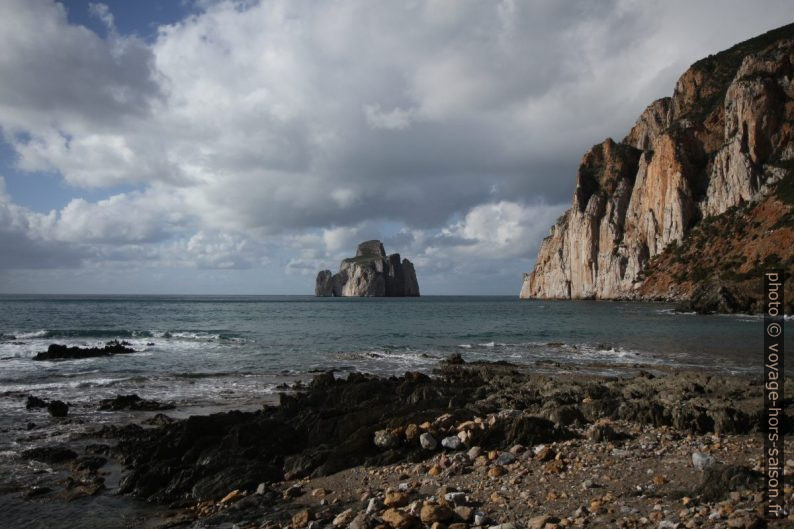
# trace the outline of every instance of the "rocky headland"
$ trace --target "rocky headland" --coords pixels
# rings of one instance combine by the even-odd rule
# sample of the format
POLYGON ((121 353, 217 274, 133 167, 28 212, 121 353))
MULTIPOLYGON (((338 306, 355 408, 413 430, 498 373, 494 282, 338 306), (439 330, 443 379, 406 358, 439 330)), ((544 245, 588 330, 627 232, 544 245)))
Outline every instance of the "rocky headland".
POLYGON ((759 312, 762 308, 762 270, 769 267, 786 269, 785 288, 788 314, 794 307, 794 65, 794 23, 772 31, 696 62, 679 78, 672 96, 657 100, 645 109, 627 136, 620 143, 609 138, 589 150, 581 160, 571 209, 558 219, 540 248, 534 271, 524 276, 521 298, 596 299, 632 299, 682 301, 682 309, 703 312, 759 312))
MULTIPOLYGON (((761 442, 762 385, 757 377, 727 376, 696 372, 646 372, 630 367, 618 378, 564 374, 549 378, 506 363, 466 363, 458 356, 441 363, 432 375, 412 372, 386 378, 354 373, 340 379, 327 372, 281 396, 279 405, 267 405, 257 411, 219 413, 180 420, 143 414, 136 423, 91 428, 71 442, 40 446, 21 455, 24 459, 43 461, 69 475, 65 480, 19 489, 31 501, 53 501, 113 493, 127 494, 164 507, 160 522, 146 521, 146 527, 338 529, 557 529, 565 527, 762 527, 761 442), (116 489, 104 484, 109 464, 121 465, 125 471, 116 489)), ((769 524, 785 528, 794 518, 769 524)), ((794 490, 788 487, 785 496, 792 502, 794 490)), ((790 418, 784 430, 794 433, 790 418)), ((788 460, 787 472, 794 470, 794 461, 788 460)))
POLYGON ((401 259, 398 253, 387 255, 382 243, 376 239, 359 244, 355 257, 347 258, 342 261, 339 272, 333 274, 329 269, 319 272, 316 279, 315 295, 319 297, 396 297, 419 296, 419 288, 413 264, 407 259, 401 259))

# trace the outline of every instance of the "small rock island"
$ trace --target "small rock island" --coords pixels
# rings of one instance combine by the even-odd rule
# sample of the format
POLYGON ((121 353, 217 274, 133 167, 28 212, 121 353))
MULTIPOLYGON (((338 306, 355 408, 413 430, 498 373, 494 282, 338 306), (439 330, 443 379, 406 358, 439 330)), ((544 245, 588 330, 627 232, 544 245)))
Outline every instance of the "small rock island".
POLYGON ((387 256, 383 244, 378 239, 359 243, 355 257, 347 258, 342 261, 339 273, 333 274, 329 269, 319 272, 316 279, 315 295, 319 297, 399 297, 420 296, 414 265, 407 259, 401 259, 398 252, 387 256))

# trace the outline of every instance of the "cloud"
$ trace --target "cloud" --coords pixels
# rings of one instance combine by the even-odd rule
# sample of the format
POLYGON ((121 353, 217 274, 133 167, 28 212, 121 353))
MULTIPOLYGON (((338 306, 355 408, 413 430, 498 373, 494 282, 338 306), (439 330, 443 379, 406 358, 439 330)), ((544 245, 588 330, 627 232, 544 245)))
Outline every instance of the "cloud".
MULTIPOLYGON (((64 6, 50 0, 6 0, 0 6, 0 128, 21 172, 55 172, 77 197, 58 212, 20 214, 7 196, 3 230, 36 242, 84 252, 84 257, 63 262, 170 263, 201 268, 278 267, 280 273, 298 273, 351 252, 357 239, 376 234, 430 263, 468 261, 470 269, 508 270, 490 259, 498 254, 525 267, 560 206, 570 200, 576 166, 585 149, 609 135, 622 138, 641 110, 654 98, 670 94, 676 78, 692 61, 773 27, 790 15, 788 2, 769 0, 762 10, 745 2, 668 2, 651 5, 630 0, 606 0, 585 4, 571 0, 384 2, 357 0, 319 4, 310 0, 216 1, 200 3, 199 11, 174 24, 160 27, 152 42, 118 32, 110 8, 94 2, 88 11, 108 28, 105 37, 70 22, 64 6), (95 202, 80 197, 83 189, 119 189, 128 190, 95 202), (727 16, 712 24, 715 9, 727 16)), ((33 254, 14 265, 37 262, 33 254)))

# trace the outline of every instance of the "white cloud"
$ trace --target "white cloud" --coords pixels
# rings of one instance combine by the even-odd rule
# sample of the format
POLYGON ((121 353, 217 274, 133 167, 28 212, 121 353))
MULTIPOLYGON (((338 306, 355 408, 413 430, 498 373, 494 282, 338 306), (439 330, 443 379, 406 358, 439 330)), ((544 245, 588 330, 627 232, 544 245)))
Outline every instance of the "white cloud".
POLYGON ((2 200, 2 232, 69 251, 70 262, 176 263, 182 266, 236 268, 261 266, 262 258, 296 272, 352 252, 357 238, 392 238, 394 248, 435 264, 466 257, 472 269, 498 255, 525 263, 557 214, 558 205, 569 200, 576 164, 586 148, 609 135, 621 137, 647 103, 671 92, 676 77, 694 60, 770 28, 791 15, 788 2, 769 0, 762 9, 745 2, 668 2, 651 5, 631 0, 606 0, 592 4, 570 1, 488 1, 377 2, 358 0, 330 3, 296 0, 206 2, 201 12, 159 30, 153 43, 118 33, 113 14, 103 3, 92 4, 90 11, 108 30, 104 37, 69 22, 64 6, 51 0, 4 0, 0 6, 0 128, 23 170, 56 172, 70 188, 133 189, 93 203, 78 197, 59 211, 44 214, 18 208, 8 196, 2 200), (712 24, 715 9, 726 15, 719 24, 712 24), (376 227, 385 222, 393 227, 381 233, 376 227))
MULTIPOLYGON (((440 238, 458 240, 462 243, 450 245, 454 252, 472 257, 498 259, 534 256, 538 248, 538 243, 548 232, 550 227, 558 217, 568 206, 564 204, 560 204, 552 206, 543 204, 529 205, 506 201, 477 205, 465 214, 462 220, 442 230, 440 238)), ((434 248, 430 240, 430 248, 433 253, 445 253, 445 248, 434 248)))

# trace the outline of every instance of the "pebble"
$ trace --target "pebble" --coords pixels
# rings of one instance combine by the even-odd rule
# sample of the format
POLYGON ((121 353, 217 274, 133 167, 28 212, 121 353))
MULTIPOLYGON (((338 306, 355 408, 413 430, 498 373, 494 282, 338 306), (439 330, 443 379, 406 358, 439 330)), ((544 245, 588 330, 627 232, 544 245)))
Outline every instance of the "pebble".
POLYGON ((436 449, 438 445, 437 441, 432 434, 426 432, 419 435, 420 444, 423 449, 431 451, 436 449))
POLYGON ((558 519, 548 515, 540 515, 530 519, 527 524, 528 529, 543 529, 549 523, 557 523, 558 519))
POLYGON ((410 529, 418 527, 420 525, 420 521, 417 517, 405 512, 393 508, 387 510, 382 513, 381 517, 385 523, 386 523, 394 529, 410 529))
POLYGON ((431 524, 435 522, 445 522, 453 517, 453 512, 447 507, 436 504, 425 504, 420 511, 420 518, 423 523, 427 524, 431 524))
POLYGON ((460 450, 464 448, 464 444, 462 440, 457 436, 449 436, 442 439, 441 443, 444 448, 451 450, 456 450, 454 451, 460 450))
POLYGON ((339 514, 333 519, 332 524, 334 527, 347 526, 351 522, 354 517, 353 509, 346 509, 339 514))
POLYGON ((703 470, 715 464, 716 460, 712 455, 699 452, 693 452, 691 457, 694 468, 698 470, 703 470))
POLYGON ((301 529, 307 526, 311 518, 311 514, 308 510, 304 509, 292 516, 291 523, 291 527, 294 529, 301 529))
POLYGON ((409 501, 409 497, 405 492, 399 491, 387 491, 384 499, 383 504, 387 507, 402 507, 408 505, 409 501))
POLYGON ((385 449, 395 448, 400 445, 400 440, 398 436, 394 434, 391 430, 383 429, 375 432, 374 437, 374 442, 375 446, 385 449))
POLYGON ((497 465, 492 467, 488 470, 488 476, 492 478, 497 478, 502 476, 506 474, 506 470, 501 466, 497 465))
POLYGON ((368 514, 374 514, 378 512, 382 509, 384 505, 382 501, 378 498, 371 498, 368 504, 365 512, 368 514))
POLYGON ((455 492, 449 492, 444 495, 444 500, 455 505, 463 505, 467 504, 466 495, 464 492, 457 491, 455 492))
POLYGON ((221 504, 231 503, 239 499, 242 495, 240 489, 235 489, 222 498, 220 501, 221 504))

